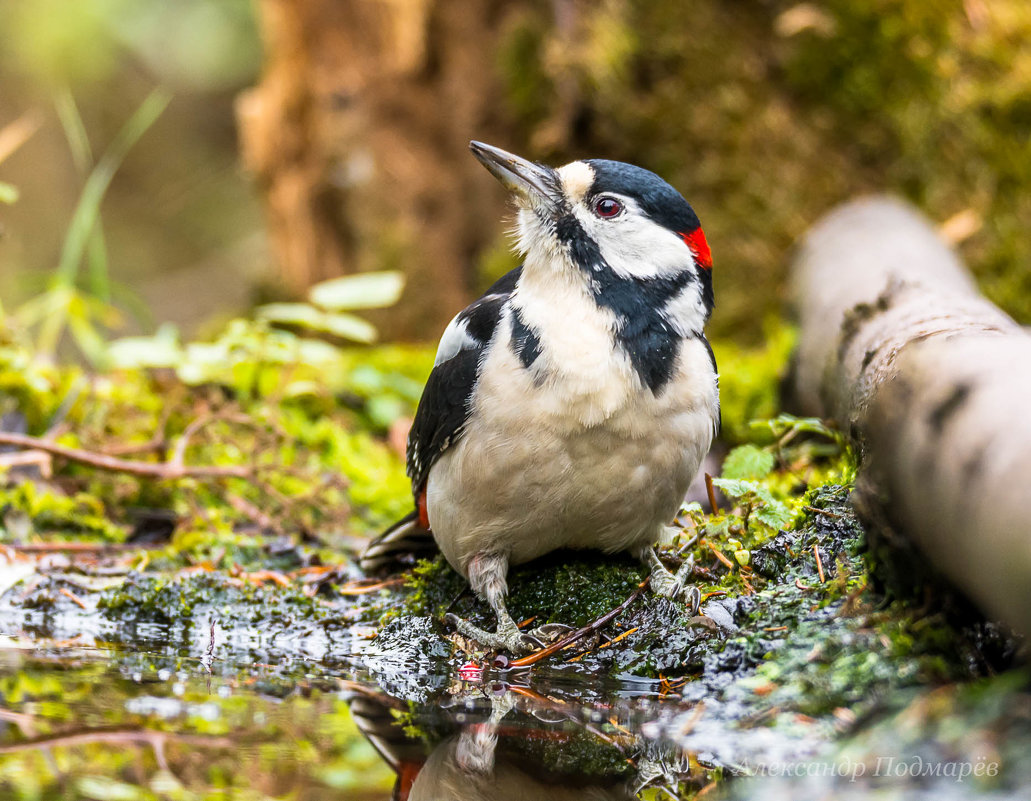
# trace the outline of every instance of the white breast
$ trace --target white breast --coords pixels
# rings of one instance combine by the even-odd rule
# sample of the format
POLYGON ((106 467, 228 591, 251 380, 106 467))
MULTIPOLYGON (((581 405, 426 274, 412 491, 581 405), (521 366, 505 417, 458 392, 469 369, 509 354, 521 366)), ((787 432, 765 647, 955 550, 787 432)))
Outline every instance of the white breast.
POLYGON ((611 318, 593 303, 586 303, 573 282, 551 281, 549 286, 521 285, 518 293, 549 292, 549 303, 527 303, 522 312, 525 321, 538 331, 545 350, 530 369, 524 369, 510 346, 510 320, 503 319, 484 361, 465 432, 459 443, 444 453, 431 470, 427 486, 429 518, 441 550, 455 568, 464 574, 471 556, 482 551, 507 553, 513 563, 525 562, 560 547, 589 548, 612 552, 652 543, 672 519, 711 442, 718 400, 715 375, 705 345, 696 338, 682 342, 673 378, 656 397, 639 379, 626 358, 612 347, 611 318))

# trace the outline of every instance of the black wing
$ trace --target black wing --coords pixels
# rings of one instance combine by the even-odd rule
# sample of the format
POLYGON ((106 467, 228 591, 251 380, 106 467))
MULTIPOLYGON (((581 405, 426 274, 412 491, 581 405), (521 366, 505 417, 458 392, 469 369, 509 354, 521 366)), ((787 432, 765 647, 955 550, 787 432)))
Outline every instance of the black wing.
POLYGON ((418 495, 425 483, 430 469, 440 455, 460 439, 466 422, 481 358, 492 338, 521 273, 521 266, 509 272, 490 287, 485 295, 458 314, 447 327, 439 344, 435 364, 423 392, 408 439, 407 452, 407 473, 412 480, 413 492, 418 495))

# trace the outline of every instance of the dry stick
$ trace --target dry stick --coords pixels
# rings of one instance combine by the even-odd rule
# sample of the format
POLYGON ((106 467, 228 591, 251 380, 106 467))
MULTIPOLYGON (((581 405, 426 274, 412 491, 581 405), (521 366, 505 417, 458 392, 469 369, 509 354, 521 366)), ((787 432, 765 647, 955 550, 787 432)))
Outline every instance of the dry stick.
POLYGON ((52 542, 48 543, 31 543, 25 544, 9 543, 5 546, 18 552, 31 553, 77 552, 92 552, 96 551, 111 552, 147 550, 159 547, 152 544, 122 543, 61 542, 52 542))
POLYGON ((72 591, 66 588, 61 588, 58 593, 68 598, 78 606, 84 610, 88 608, 86 603, 72 591))
POLYGON ((367 594, 402 584, 404 583, 404 577, 395 577, 372 584, 359 585, 354 582, 340 586, 337 591, 342 595, 349 596, 355 596, 367 594))
POLYGON ((57 746, 75 746, 98 742, 121 744, 132 742, 154 746, 163 744, 169 740, 188 745, 228 748, 234 747, 236 743, 228 737, 214 737, 178 734, 147 730, 116 730, 105 730, 85 731, 54 736, 50 735, 10 745, 0 746, 0 754, 14 753, 42 748, 51 748, 57 746))
POLYGON ((651 575, 641 582, 633 593, 617 607, 584 627, 572 633, 563 639, 541 650, 511 661, 508 667, 513 668, 528 667, 557 652, 587 635, 600 629, 624 611, 636 600, 642 596, 650 584, 651 575))
POLYGON ((717 515, 720 511, 716 498, 713 483, 713 478, 709 473, 705 473, 704 477, 706 489, 712 513, 717 515))
POLYGON ((828 510, 822 509, 808 505, 803 505, 802 508, 813 513, 834 518, 841 518, 842 514, 835 513, 828 510))
POLYGON ((146 462, 122 459, 97 453, 64 446, 33 436, 4 432, 0 432, 0 444, 43 451, 76 462, 104 470, 164 480, 171 480, 185 478, 250 478, 254 472, 248 467, 235 465, 231 466, 190 466, 174 462, 146 462))
POLYGON ((819 551, 818 544, 812 545, 819 577, 821 583, 825 583, 825 576, 819 551))
POLYGON ((728 569, 733 570, 734 568, 734 563, 729 560, 712 542, 706 539, 702 541, 713 553, 721 563, 725 565, 728 569))

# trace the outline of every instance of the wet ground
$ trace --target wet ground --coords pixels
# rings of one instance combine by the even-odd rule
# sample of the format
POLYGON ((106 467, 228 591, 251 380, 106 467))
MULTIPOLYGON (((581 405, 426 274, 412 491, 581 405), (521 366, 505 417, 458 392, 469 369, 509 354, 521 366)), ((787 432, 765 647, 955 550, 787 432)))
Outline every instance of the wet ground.
POLYGON ((394 641, 383 645, 354 634, 333 639, 320 630, 286 640, 257 631, 227 635, 218 621, 203 637, 154 623, 138 628, 134 641, 115 644, 101 632, 45 640, 37 623, 23 636, 6 639, 1 653, 4 708, 0 715, 0 781, 29 798, 32 784, 86 798, 204 797, 205 788, 219 786, 290 798, 388 798, 395 783, 407 798, 510 798, 536 789, 548 798, 581 797, 588 786, 597 798, 629 798, 646 785, 667 785, 674 794, 711 783, 714 773, 684 755, 669 734, 687 730, 699 703, 681 698, 662 680, 592 676, 575 669, 544 666, 510 671, 478 670, 441 652, 439 659, 426 658, 422 643, 394 641), (476 793, 448 789, 464 777, 478 780, 476 793))
MULTIPOLYGON (((750 572, 698 565, 707 596, 698 615, 642 594, 604 627, 530 667, 496 660, 451 637, 440 624, 443 606, 486 623, 481 609, 439 565, 424 568, 416 582, 373 585, 317 565, 290 564, 270 545, 268 563, 278 569, 218 570, 203 566, 163 574, 140 549, 3 554, 0 589, 0 785, 4 798, 163 799, 570 799, 820 797, 877 791, 899 798, 923 791, 937 797, 1022 797, 1031 784, 1031 702, 1025 673, 992 677, 1008 644, 985 626, 954 627, 926 609, 894 606, 869 586, 862 559, 863 538, 841 489, 813 497, 814 513, 796 529, 776 535, 750 552, 750 572), (716 590, 743 581, 751 591, 716 590)), ((570 564, 561 558, 514 573, 512 605, 519 619, 547 616, 572 595, 580 604, 558 612, 579 626, 633 595, 641 576, 631 564, 615 566, 605 557, 570 564)))

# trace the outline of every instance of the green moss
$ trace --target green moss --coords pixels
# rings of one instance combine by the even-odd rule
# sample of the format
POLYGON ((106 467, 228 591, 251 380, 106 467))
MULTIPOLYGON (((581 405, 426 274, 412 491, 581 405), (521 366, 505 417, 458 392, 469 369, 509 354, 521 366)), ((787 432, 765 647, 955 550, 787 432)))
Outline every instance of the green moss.
POLYGON ((555 24, 523 16, 505 32, 499 58, 512 139, 533 143, 534 156, 558 162, 589 156, 622 159, 657 171, 683 192, 699 214, 713 252, 717 304, 710 332, 739 342, 762 343, 768 317, 782 315, 792 247, 816 219, 841 201, 873 191, 895 192, 914 201, 938 223, 966 211, 975 229, 959 246, 990 297, 1023 322, 1031 321, 1031 246, 1024 222, 1031 217, 1031 142, 1026 134, 1031 116, 1031 77, 1023 44, 1031 37, 1031 12, 1024 0, 996 0, 988 12, 972 12, 966 3, 929 3, 924 0, 832 0, 819 4, 632 3, 619 0, 594 5, 555 24))
POLYGON ((27 482, 7 487, 0 486, 0 538, 9 541, 15 538, 23 541, 27 536, 35 538, 42 536, 51 539, 65 537, 86 540, 90 539, 118 542, 125 538, 123 530, 108 518, 103 502, 94 495, 83 493, 67 496, 54 488, 27 482))
POLYGON ((404 612, 413 616, 429 616, 440 620, 444 612, 467 587, 467 582, 451 568, 443 556, 439 555, 431 560, 421 560, 417 565, 406 577, 405 587, 409 592, 404 601, 404 612))
POLYGON ((536 618, 534 625, 556 622, 577 627, 583 626, 619 605, 632 593, 647 574, 638 562, 627 556, 610 556, 592 552, 581 554, 559 553, 527 565, 519 566, 510 571, 510 609, 517 619, 536 618))
POLYGON ((175 623, 188 627, 204 614, 224 615, 233 627, 281 625, 287 627, 296 622, 317 620, 327 614, 327 610, 295 586, 284 587, 230 581, 228 574, 219 572, 206 572, 187 578, 166 578, 155 576, 130 576, 121 587, 102 593, 97 607, 107 617, 114 620, 138 622, 175 623))
POLYGON ((751 428, 752 420, 773 418, 780 408, 779 390, 797 337, 795 329, 782 323, 771 323, 765 327, 764 345, 757 347, 743 347, 728 339, 714 339, 712 344, 720 375, 720 388, 723 438, 732 444, 754 441, 757 435, 751 428))

